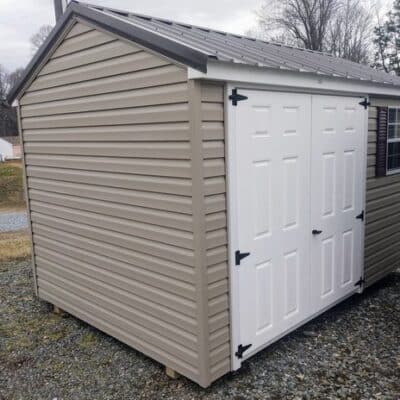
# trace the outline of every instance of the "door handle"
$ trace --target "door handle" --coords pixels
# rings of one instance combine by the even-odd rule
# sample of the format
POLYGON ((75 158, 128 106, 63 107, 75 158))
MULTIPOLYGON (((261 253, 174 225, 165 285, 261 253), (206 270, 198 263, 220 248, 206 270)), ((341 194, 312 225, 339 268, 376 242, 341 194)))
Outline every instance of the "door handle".
POLYGON ((322 233, 322 230, 318 230, 314 229, 313 231, 312 229, 312 234, 314 235, 318 235, 322 233))

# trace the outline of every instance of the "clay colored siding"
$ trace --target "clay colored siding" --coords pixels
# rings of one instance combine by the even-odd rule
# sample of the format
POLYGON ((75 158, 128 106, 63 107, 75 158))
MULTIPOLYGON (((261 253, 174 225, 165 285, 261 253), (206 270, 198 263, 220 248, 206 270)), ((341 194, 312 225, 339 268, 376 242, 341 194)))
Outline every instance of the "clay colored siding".
MULTIPOLYGON (((227 223, 226 200, 225 151, 217 151, 212 159, 204 160, 204 170, 208 172, 210 163, 214 166, 212 173, 206 174, 204 178, 205 192, 205 201, 206 257, 205 266, 207 270, 208 300, 208 317, 210 364, 210 373, 213 380, 229 372, 231 368, 230 351, 230 325, 229 304, 227 223)), ((212 116, 206 115, 203 111, 202 118, 203 146, 206 156, 210 148, 219 149, 224 149, 225 140, 224 131, 224 86, 208 83, 203 83, 201 88, 202 110, 213 110, 212 116)))
MULTIPOLYGON (((72 29, 43 67, 20 101, 20 109, 34 247, 35 269, 39 296, 198 382, 205 383, 200 371, 200 340, 198 300, 203 289, 196 280, 192 167, 192 138, 189 108, 189 94, 186 69, 114 37, 79 23, 72 29)), ((223 175, 223 141, 204 142, 204 175, 211 180, 206 189, 210 196, 223 191, 223 178, 213 177, 223 175)), ((219 111, 207 107, 203 110, 204 120, 214 120, 219 111)), ((210 220, 209 225, 212 230, 218 229, 221 224, 210 220)), ((214 133, 206 128, 205 135, 214 133)), ((209 210, 218 211, 214 204, 209 210)), ((216 292, 210 301, 221 294, 216 292)))
POLYGON ((368 143, 367 185, 366 202, 366 226, 365 249, 365 274, 366 284, 370 285, 383 277, 395 269, 400 266, 400 248, 399 244, 400 236, 400 174, 389 175, 385 177, 375 177, 376 149, 377 119, 377 106, 394 106, 400 107, 400 102, 396 101, 371 99, 372 107, 369 108, 368 143))

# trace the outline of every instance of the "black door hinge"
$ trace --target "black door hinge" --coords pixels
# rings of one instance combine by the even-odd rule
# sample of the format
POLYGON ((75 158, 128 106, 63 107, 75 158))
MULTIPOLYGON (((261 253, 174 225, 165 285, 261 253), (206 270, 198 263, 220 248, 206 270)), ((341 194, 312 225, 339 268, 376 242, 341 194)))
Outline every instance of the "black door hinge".
POLYGON ((364 221, 364 209, 360 214, 356 216, 356 219, 361 219, 359 220, 364 221))
POLYGON ((354 286, 358 286, 361 287, 365 282, 364 278, 362 277, 360 277, 359 281, 357 281, 354 285, 354 286))
POLYGON ((360 105, 364 107, 364 109, 367 109, 371 104, 366 97, 362 102, 359 103, 360 105))
POLYGON ((238 94, 237 90, 236 88, 232 90, 232 94, 229 96, 229 100, 231 100, 233 106, 237 106, 237 103, 240 101, 246 100, 249 98, 246 96, 238 94))
POLYGON ((250 344, 243 346, 241 343, 238 347, 237 352, 235 354, 237 358, 242 359, 243 357, 243 353, 249 349, 252 345, 253 344, 250 344))
POLYGON ((240 266, 241 260, 250 255, 250 253, 249 252, 245 253, 241 253, 238 249, 235 253, 235 263, 238 267, 239 264, 240 266))

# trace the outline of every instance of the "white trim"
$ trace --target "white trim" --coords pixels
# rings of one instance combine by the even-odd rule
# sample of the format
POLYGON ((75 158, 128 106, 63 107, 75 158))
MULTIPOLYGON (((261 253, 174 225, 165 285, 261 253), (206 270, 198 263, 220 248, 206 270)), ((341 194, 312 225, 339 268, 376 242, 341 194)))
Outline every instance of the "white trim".
POLYGON ((231 345, 231 370, 234 371, 241 367, 241 361, 234 355, 240 342, 239 284, 239 271, 235 263, 235 252, 238 248, 237 200, 237 181, 236 161, 237 157, 236 142, 233 136, 236 132, 235 125, 235 114, 230 101, 229 96, 234 86, 228 83, 225 88, 225 144, 227 195, 227 215, 228 237, 228 261, 230 291, 229 289, 230 300, 231 345))
MULTIPOLYGON (((362 250, 360 261, 360 277, 365 278, 365 237, 366 215, 366 202, 367 180, 367 165, 368 139, 369 113, 368 107, 364 118, 364 134, 365 136, 363 152, 363 160, 362 183, 362 192, 363 190, 362 200, 364 216, 364 221, 362 221, 361 234, 361 252, 362 250)), ((361 285, 358 290, 358 293, 362 293, 365 286, 361 285)), ((369 97, 366 98, 370 101, 369 97)))
POLYGON ((392 86, 388 84, 380 84, 367 81, 333 77, 308 73, 283 70, 278 70, 238 64, 217 62, 209 61, 206 74, 192 68, 188 68, 188 75, 189 79, 204 79, 229 82, 234 82, 238 85, 248 83, 279 88, 286 91, 290 88, 293 89, 301 89, 305 90, 309 93, 312 91, 323 92, 330 91, 337 94, 342 93, 352 94, 365 96, 370 95, 400 97, 400 87, 392 86))
POLYGON ((386 175, 392 175, 399 174, 400 172, 400 168, 396 168, 390 169, 388 168, 389 154, 389 144, 392 143, 400 143, 400 138, 389 138, 389 126, 399 126, 400 124, 399 122, 391 123, 389 122, 389 118, 390 110, 392 109, 400 111, 400 107, 392 106, 388 106, 387 124, 387 128, 386 137, 387 137, 386 144, 386 175))
POLYGON ((400 174, 400 168, 398 168, 389 170, 387 168, 386 175, 386 176, 397 175, 395 174, 400 174))

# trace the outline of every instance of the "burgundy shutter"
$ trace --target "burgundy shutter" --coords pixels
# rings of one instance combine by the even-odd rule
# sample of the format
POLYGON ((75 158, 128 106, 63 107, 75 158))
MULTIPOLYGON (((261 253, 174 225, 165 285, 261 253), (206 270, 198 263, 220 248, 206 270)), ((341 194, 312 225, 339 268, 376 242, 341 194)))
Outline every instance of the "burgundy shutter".
POLYGON ((377 107, 377 114, 378 117, 377 122, 377 132, 376 155, 376 176, 379 177, 386 176, 387 168, 387 147, 388 125, 388 107, 377 107))

